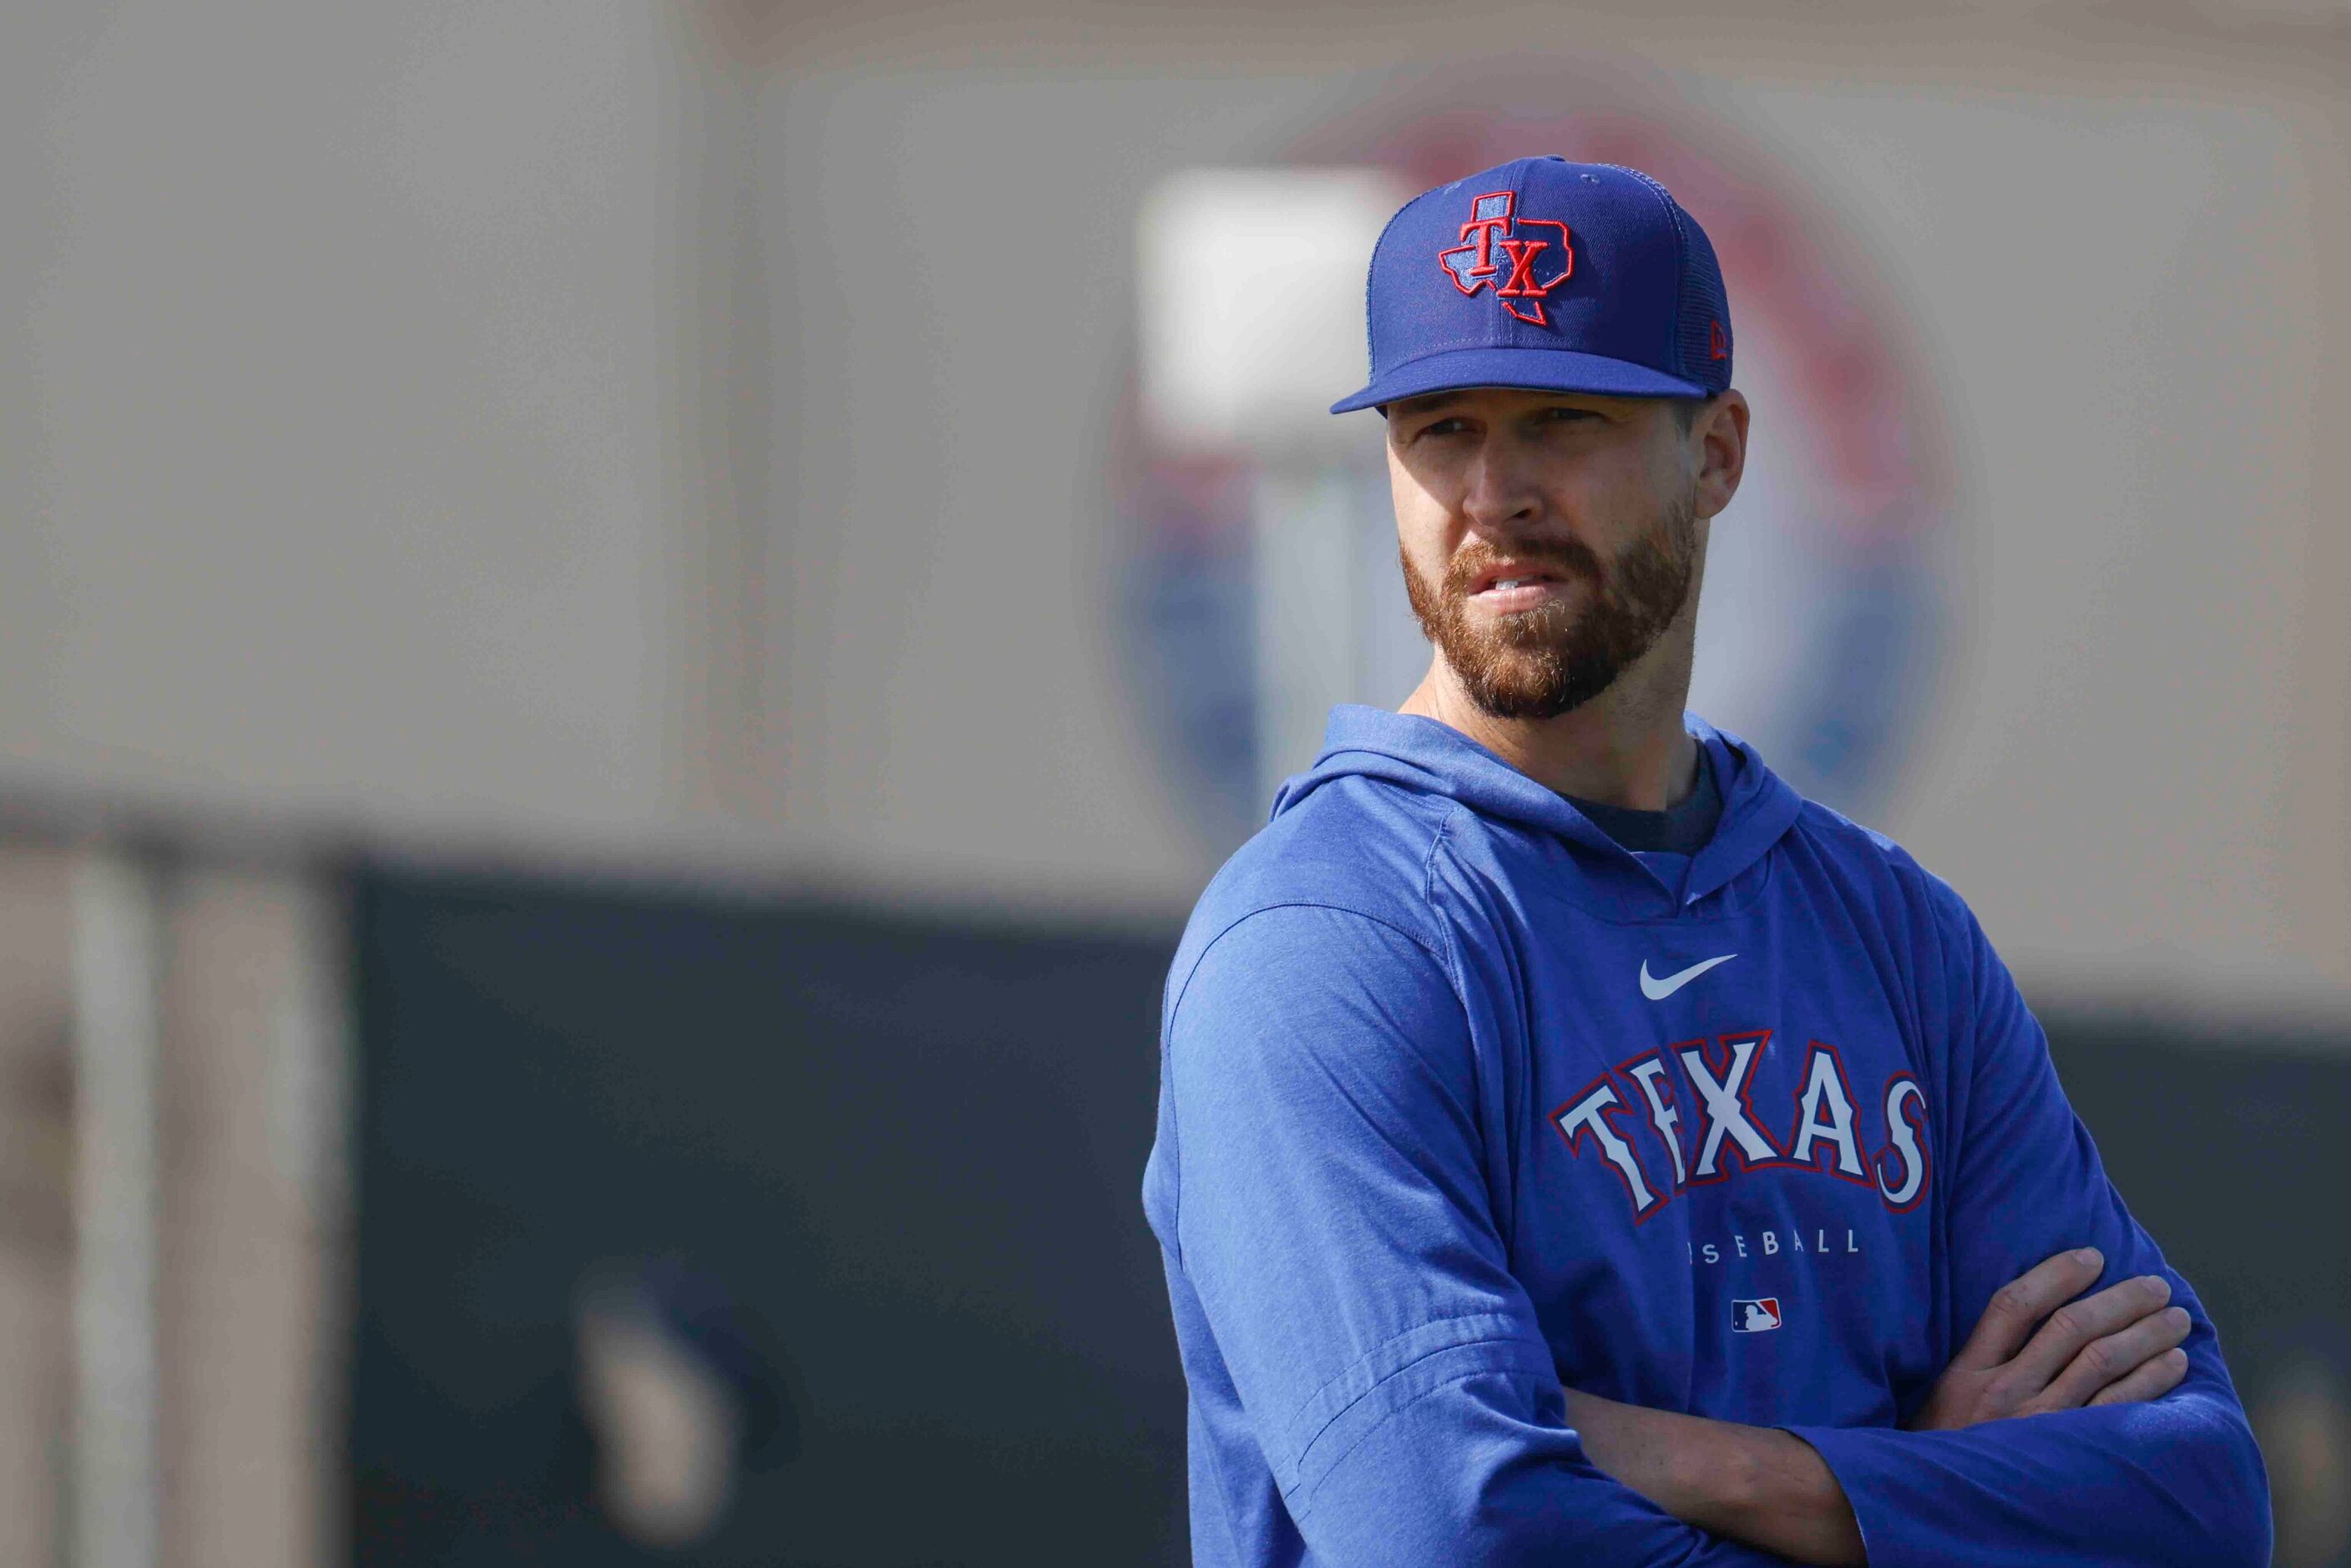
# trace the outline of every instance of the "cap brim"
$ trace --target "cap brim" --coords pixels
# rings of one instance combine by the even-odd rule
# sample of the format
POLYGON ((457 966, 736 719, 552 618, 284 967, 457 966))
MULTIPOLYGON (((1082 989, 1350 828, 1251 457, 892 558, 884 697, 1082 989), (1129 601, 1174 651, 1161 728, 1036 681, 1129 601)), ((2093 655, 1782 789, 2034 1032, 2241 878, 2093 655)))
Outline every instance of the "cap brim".
POLYGON ((1398 366, 1330 408, 1336 414, 1438 392, 1490 387, 1635 397, 1706 397, 1708 387, 1636 363, 1588 353, 1562 350, 1483 347, 1433 353, 1398 366))

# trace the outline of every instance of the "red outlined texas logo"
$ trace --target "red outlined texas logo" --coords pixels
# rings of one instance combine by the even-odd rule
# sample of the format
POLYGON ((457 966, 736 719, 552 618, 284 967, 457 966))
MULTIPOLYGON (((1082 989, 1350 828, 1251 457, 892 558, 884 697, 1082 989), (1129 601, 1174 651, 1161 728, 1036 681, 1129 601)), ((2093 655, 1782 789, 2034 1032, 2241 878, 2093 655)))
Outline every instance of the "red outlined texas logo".
POLYGON ((1541 300, 1573 272, 1573 255, 1568 225, 1558 221, 1515 216, 1515 193, 1507 191, 1475 196, 1472 217, 1459 227, 1460 245, 1439 252, 1438 260, 1461 295, 1473 296, 1491 282, 1497 298, 1512 317, 1537 325, 1549 325, 1541 300), (1539 257, 1553 245, 1550 239, 1523 236, 1517 231, 1535 226, 1557 229, 1557 275, 1537 279, 1539 257))

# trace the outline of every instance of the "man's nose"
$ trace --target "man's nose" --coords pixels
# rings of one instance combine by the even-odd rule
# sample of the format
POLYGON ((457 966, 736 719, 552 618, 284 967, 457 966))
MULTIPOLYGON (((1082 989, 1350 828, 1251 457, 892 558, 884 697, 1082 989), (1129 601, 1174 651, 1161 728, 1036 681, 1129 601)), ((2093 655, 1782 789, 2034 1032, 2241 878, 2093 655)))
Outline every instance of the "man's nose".
POLYGON ((1472 527, 1483 530, 1503 530, 1531 521, 1540 513, 1541 500, 1531 467, 1510 442, 1490 440, 1482 443, 1467 467, 1461 506, 1464 517, 1472 527))

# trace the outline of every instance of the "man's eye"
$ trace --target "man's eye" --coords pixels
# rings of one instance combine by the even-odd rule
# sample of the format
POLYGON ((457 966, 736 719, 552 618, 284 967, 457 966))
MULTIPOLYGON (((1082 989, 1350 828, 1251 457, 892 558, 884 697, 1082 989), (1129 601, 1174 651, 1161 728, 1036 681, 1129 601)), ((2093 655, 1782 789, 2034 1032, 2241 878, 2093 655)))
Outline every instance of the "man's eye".
POLYGON ((1596 414, 1592 410, 1562 406, 1554 406, 1544 409, 1541 416, 1544 421, 1563 423, 1581 422, 1596 418, 1596 414))
POLYGON ((1468 422, 1460 418, 1447 418, 1437 421, 1422 428, 1419 434, 1423 436, 1445 436, 1459 434, 1468 429, 1468 422))

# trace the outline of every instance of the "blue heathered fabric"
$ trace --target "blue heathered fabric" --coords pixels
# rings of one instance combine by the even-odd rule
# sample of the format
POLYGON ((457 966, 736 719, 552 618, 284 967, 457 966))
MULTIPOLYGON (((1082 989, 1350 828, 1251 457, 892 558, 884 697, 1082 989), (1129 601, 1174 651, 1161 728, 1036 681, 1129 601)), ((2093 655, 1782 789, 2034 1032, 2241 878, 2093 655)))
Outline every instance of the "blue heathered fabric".
POLYGON ((1203 894, 1172 968, 1163 1014, 1161 1104, 1144 1199, 1163 1249, 1189 1393, 1193 1553, 1202 1567, 1722 1564, 1778 1561, 1681 1524, 1590 1466, 1564 1420, 1559 1384, 1641 1405, 1794 1430, 1821 1451, 1850 1497, 1874 1564, 2256 1564, 2267 1562, 2269 1513, 2263 1470, 2203 1309, 2116 1196, 2052 1071, 2043 1034, 1959 896, 1887 840, 1796 795, 1744 742, 1692 719, 1725 797, 1719 827, 1671 888, 1567 803, 1456 731, 1429 720, 1352 706, 1333 713, 1325 750, 1203 894), (2194 1318, 2189 1379, 2168 1397, 1921 1435, 1901 1430, 2001 1284, 2061 1249, 2099 1246, 2109 1281, 2161 1271, 2194 1318), (1720 955, 1735 955, 1653 1000, 1644 991, 1720 955))

